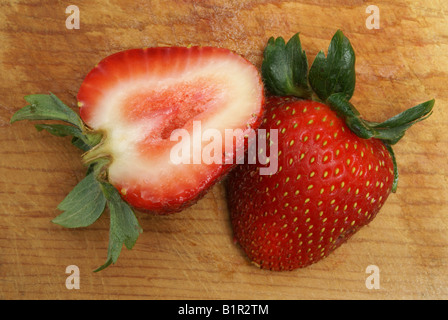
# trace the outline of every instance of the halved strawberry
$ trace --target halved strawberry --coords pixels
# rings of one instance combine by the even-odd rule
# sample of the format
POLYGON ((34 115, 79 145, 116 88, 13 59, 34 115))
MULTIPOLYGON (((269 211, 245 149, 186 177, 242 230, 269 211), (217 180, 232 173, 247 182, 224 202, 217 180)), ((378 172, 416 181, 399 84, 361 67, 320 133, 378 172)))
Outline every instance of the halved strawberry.
POLYGON ((72 143, 84 151, 83 159, 88 168, 86 176, 57 207, 64 212, 52 221, 68 228, 86 227, 96 221, 108 206, 110 215, 110 235, 107 261, 98 271, 117 261, 123 244, 130 250, 139 236, 141 228, 131 207, 160 214, 178 211, 192 204, 239 161, 247 146, 246 135, 259 126, 263 112, 264 93, 262 81, 257 69, 249 62, 237 54, 225 49, 206 47, 165 47, 160 48, 134 49, 116 53, 102 60, 87 76, 82 84, 77 97, 81 118, 53 94, 45 95, 38 94, 24 97, 30 104, 15 113, 10 123, 21 120, 61 120, 67 124, 36 124, 38 130, 45 130, 57 136, 73 136, 72 143))
MULTIPOLYGON (((130 50, 117 53, 102 60, 87 76, 82 84, 77 97, 82 120, 94 130, 104 133, 104 142, 85 157, 108 156, 112 159, 108 169, 109 180, 120 192, 126 201, 136 208, 161 213, 178 211, 195 200, 234 165, 219 163, 205 164, 204 162, 193 164, 193 154, 201 151, 191 148, 191 164, 176 164, 170 159, 172 150, 179 141, 169 138, 175 129, 186 129, 190 134, 190 145, 202 149, 209 141, 193 144, 193 121, 200 121, 201 133, 210 128, 216 129, 224 135, 224 129, 241 129, 240 138, 247 130, 258 127, 262 113, 263 89, 259 73, 253 65, 238 55, 226 49, 207 47, 162 47, 130 50)), ((240 145, 243 139, 236 139, 240 145)))

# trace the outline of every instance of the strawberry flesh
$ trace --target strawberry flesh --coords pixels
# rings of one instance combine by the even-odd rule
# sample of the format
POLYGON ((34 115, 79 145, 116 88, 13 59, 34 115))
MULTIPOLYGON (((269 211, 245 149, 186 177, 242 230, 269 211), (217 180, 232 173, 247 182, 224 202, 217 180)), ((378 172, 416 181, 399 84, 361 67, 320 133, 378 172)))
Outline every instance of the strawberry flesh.
MULTIPOLYGON (((224 129, 241 129, 240 137, 259 126, 263 110, 263 87, 259 73, 251 63, 229 50, 209 47, 165 48, 134 49, 117 53, 104 59, 87 75, 78 93, 78 103, 82 120, 93 129, 104 133, 105 139, 98 149, 112 160, 108 169, 108 179, 120 192, 125 200, 138 209, 162 214, 181 210, 198 200, 211 186, 228 172, 236 163, 204 163, 174 164, 170 158, 170 151, 180 140, 171 140, 172 131, 184 128, 190 135, 190 145, 194 147, 193 135, 194 121, 200 121, 202 133, 207 129, 216 129, 224 135, 224 129)), ((192 154, 207 145, 211 141, 202 141, 192 149, 192 154)), ((238 143, 233 149, 244 147, 242 139, 237 139, 238 143)))

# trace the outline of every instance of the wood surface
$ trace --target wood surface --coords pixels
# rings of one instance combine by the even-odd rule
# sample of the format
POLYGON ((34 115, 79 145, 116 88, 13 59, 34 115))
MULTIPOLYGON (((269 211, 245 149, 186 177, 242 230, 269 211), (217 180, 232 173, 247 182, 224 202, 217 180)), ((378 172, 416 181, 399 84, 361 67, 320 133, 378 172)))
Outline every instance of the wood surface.
POLYGON ((447 109, 448 95, 448 2, 441 0, 379 0, 371 3, 360 0, 250 1, 209 0, 205 1, 145 1, 141 0, 75 1, 80 10, 80 28, 70 30, 65 27, 67 1, 0 0, 0 299, 448 299, 448 162, 448 113, 447 109), (107 253, 109 218, 106 213, 92 226, 78 230, 65 229, 50 222, 58 214, 57 205, 85 174, 78 151, 64 138, 58 138, 44 132, 37 132, 30 122, 8 123, 14 112, 25 105, 23 95, 52 92, 76 110, 76 94, 86 73, 105 56, 124 49, 162 45, 208 45, 230 48, 260 67, 264 45, 270 36, 290 37, 298 31, 311 63, 318 51, 327 47, 336 29, 342 29, 351 41, 356 53, 357 82, 353 102, 367 119, 379 121, 426 100, 436 98, 434 114, 427 120, 410 129, 405 137, 395 148, 401 176, 397 193, 390 196, 377 218, 326 259, 307 268, 289 272, 275 272, 260 270, 248 261, 238 246, 233 243, 223 185, 217 185, 197 204, 181 213, 164 217, 136 213, 144 231, 131 251, 123 249, 118 263, 97 274, 91 271, 105 262, 107 253), (67 290, 65 282, 67 265, 77 265, 80 271, 80 289, 67 290), (366 7, 374 3, 380 10, 380 29, 368 30, 366 7), (367 289, 366 282, 368 265, 376 265, 380 271, 380 289, 367 289))

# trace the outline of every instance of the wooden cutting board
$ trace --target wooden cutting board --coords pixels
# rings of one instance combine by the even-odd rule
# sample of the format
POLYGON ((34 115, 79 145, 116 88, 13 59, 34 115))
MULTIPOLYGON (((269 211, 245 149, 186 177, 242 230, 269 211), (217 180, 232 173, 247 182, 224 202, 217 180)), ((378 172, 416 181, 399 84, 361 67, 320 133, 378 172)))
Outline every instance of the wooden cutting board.
POLYGON ((66 29, 67 1, 0 0, 0 299, 448 299, 448 293, 448 136, 448 90, 448 27, 447 23, 448 1, 418 0, 374 1, 380 12, 380 29, 366 28, 368 2, 356 0, 327 1, 321 0, 291 1, 230 1, 226 0, 202 1, 88 1, 79 4, 80 29, 66 29), (30 123, 8 124, 12 114, 26 104, 23 95, 52 92, 76 110, 76 94, 85 75, 103 57, 123 49, 164 45, 208 45, 230 48, 260 67, 263 46, 270 36, 290 37, 298 31, 311 63, 319 49, 326 49, 333 34, 339 27, 349 37, 357 55, 357 82, 353 102, 367 119, 379 121, 426 100, 436 98, 435 110, 431 118, 413 127, 395 149, 401 174, 398 192, 390 196, 378 217, 328 258, 305 269, 279 273, 261 270, 250 264, 238 246, 233 243, 223 185, 217 185, 197 204, 181 213, 163 217, 136 213, 144 230, 133 250, 123 250, 117 264, 99 273, 91 272, 106 261, 109 217, 106 213, 92 227, 76 230, 65 229, 49 221, 58 214, 57 205, 85 174, 79 152, 65 139, 36 131, 30 123), (68 289, 66 267, 73 264, 79 268, 79 289, 68 289), (367 267, 375 265, 379 274, 379 290, 366 287, 367 267))

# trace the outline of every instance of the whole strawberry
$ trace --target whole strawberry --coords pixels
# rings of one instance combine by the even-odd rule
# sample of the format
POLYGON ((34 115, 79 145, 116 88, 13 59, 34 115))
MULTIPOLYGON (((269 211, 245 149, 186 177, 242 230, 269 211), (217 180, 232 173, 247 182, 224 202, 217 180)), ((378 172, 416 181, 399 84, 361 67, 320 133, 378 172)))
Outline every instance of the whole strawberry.
POLYGON ((316 57, 308 75, 308 64, 297 34, 286 45, 282 38, 270 39, 264 53, 262 71, 266 89, 273 95, 266 100, 266 113, 261 128, 266 130, 266 145, 271 147, 267 151, 259 149, 259 153, 267 152, 269 163, 243 164, 233 170, 227 180, 228 202, 235 239, 241 246, 251 261, 262 268, 274 270, 290 270, 307 266, 322 259, 350 238, 354 233, 374 219, 390 193, 396 190, 398 175, 394 155, 390 146, 398 141, 412 124, 423 119, 431 113, 434 101, 429 101, 408 110, 382 123, 369 122, 360 118, 359 114, 349 101, 354 91, 355 79, 354 67, 355 59, 353 49, 345 36, 338 30, 331 42, 326 58, 321 51, 316 57), (261 174, 260 169, 273 164, 277 164, 277 171, 269 175, 261 174), (276 130, 278 138, 271 134, 276 130))

